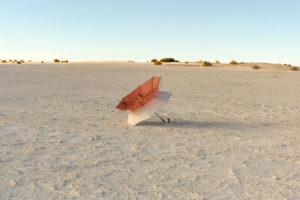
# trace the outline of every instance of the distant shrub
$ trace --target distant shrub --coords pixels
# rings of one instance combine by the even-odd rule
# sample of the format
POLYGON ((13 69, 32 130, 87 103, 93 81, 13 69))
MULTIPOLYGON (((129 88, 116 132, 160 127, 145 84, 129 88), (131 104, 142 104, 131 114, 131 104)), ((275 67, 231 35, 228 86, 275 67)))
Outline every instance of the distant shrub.
POLYGON ((206 66, 204 67, 208 66, 212 66, 212 63, 208 62, 209 61, 204 61, 202 64, 202 66, 206 66))
POLYGON ((159 61, 161 62, 175 62, 177 61, 173 58, 164 58, 159 61))
POLYGON ((24 60, 21 59, 20 62, 23 63, 24 63, 24 60))
POLYGON ((17 61, 17 64, 21 64, 21 62, 19 61, 17 61))
POLYGON ((54 59, 53 62, 58 63, 61 61, 58 59, 54 59))
POLYGON ((32 62, 32 60, 27 61, 30 62, 32 62))
POLYGON ((12 59, 9 59, 9 62, 12 63, 13 62, 12 59))
POLYGON ((162 63, 158 61, 156 61, 155 60, 154 65, 161 65, 162 63))
POLYGON ((258 65, 252 65, 251 68, 253 69, 257 69, 255 70, 260 69, 260 66, 258 65))
MULTIPOLYGON (((70 61, 67 60, 63 60, 65 61, 61 61, 61 63, 68 63, 70 61)), ((133 61, 127 61, 130 62, 135 62, 133 61)))
POLYGON ((15 58, 13 61, 14 63, 17 62, 18 62, 15 58))
POLYGON ((6 60, 2 60, 1 63, 7 63, 7 61, 6 60))
POLYGON ((238 63, 237 61, 233 60, 228 64, 235 65, 239 64, 238 63))
POLYGON ((45 61, 41 61, 42 65, 44 62, 45 61))
POLYGON ((186 61, 185 60, 185 64, 188 64, 190 62, 186 61))
POLYGON ((298 71, 300 69, 297 67, 292 66, 291 68, 290 66, 290 70, 293 71, 298 71))
POLYGON ((179 60, 175 60, 175 62, 181 62, 179 60))
POLYGON ((159 60, 155 59, 152 59, 151 62, 157 62, 159 60))
POLYGON ((215 61, 216 64, 220 64, 220 61, 218 60, 215 61))

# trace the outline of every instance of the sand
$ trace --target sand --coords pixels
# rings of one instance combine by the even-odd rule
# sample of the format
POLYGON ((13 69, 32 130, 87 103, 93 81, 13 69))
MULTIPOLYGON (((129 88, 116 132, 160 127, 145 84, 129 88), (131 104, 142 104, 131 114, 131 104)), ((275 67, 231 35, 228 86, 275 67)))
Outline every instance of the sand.
POLYGON ((237 66, 229 68, 215 68, 168 66, 155 66, 146 63, 105 62, 101 63, 37 64, 0 64, 0 199, 29 199, 33 200, 48 199, 210 199, 300 199, 300 72, 268 70, 254 70, 237 66), (122 97, 153 75, 161 75, 163 80, 161 89, 173 93, 168 105, 159 112, 173 122, 167 126, 154 116, 137 126, 127 126, 127 113, 114 109, 122 97))

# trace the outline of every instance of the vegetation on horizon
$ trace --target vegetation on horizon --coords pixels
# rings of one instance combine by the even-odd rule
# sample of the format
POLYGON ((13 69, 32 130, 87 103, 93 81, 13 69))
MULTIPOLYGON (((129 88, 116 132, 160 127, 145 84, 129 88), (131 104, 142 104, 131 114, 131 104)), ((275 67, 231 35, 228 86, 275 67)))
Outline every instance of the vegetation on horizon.
POLYGON ((55 63, 59 63, 61 61, 58 59, 54 59, 53 62, 55 63))
POLYGON ((237 61, 233 60, 228 64, 235 65, 239 64, 238 63, 237 61))
POLYGON ((178 62, 180 61, 173 59, 175 58, 163 58, 159 61, 162 62, 178 62))
POLYGON ((259 65, 258 65, 252 65, 251 68, 256 70, 261 68, 260 67, 259 65))
POLYGON ((297 67, 291 66, 290 69, 292 71, 299 71, 299 67, 297 67))
POLYGON ((207 67, 208 66, 212 66, 212 63, 208 62, 209 61, 204 61, 202 64, 202 66, 207 67))
POLYGON ((157 62, 159 60, 155 59, 152 59, 151 62, 157 62))
POLYGON ((162 63, 158 61, 156 61, 155 60, 154 65, 162 65, 162 63))

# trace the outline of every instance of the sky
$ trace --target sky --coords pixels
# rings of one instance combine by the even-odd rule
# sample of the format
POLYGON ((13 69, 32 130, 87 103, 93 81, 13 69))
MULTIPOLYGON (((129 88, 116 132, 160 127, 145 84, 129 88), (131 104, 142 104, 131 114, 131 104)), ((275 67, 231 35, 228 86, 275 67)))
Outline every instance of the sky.
POLYGON ((49 61, 55 58, 76 61, 123 60, 146 61, 154 58, 173 57, 181 61, 193 61, 202 60, 228 62, 233 59, 242 62, 265 62, 300 65, 300 0, 294 0, 159 0, 25 0, 0 0, 1 9, 0 14, 0 59, 21 59, 37 61, 49 61))

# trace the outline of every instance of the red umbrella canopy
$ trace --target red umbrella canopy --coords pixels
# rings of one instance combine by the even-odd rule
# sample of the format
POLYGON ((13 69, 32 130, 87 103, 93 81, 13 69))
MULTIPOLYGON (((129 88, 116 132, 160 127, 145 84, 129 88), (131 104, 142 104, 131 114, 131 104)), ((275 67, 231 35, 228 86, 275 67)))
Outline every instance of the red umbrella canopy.
POLYGON ((121 110, 135 110, 141 107, 147 103, 152 99, 157 96, 159 86, 161 78, 162 77, 157 77, 153 76, 153 77, 138 87, 122 99, 116 108, 120 109, 121 110))

